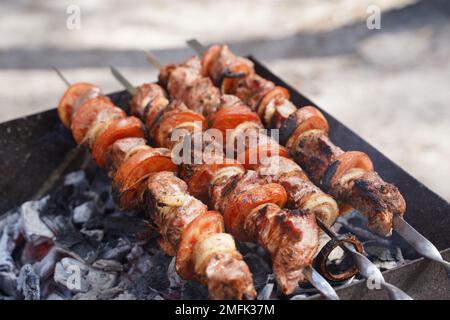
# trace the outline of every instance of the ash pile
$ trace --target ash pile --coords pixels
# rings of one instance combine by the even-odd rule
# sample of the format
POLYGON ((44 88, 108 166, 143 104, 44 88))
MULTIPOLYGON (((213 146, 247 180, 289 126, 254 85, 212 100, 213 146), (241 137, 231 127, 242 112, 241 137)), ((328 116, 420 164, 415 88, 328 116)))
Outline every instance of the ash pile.
MULTIPOLYGON (((0 219, 0 299, 54 300, 79 299, 208 299, 207 288, 194 281, 184 281, 176 274, 174 258, 166 256, 159 248, 156 234, 142 212, 133 211, 123 212, 117 208, 112 198, 110 181, 103 171, 88 167, 85 171, 76 171, 66 175, 60 185, 47 195, 39 200, 25 202, 21 206, 2 215, 0 219)), ((360 237, 370 258, 383 270, 398 266, 404 262, 403 251, 390 240, 378 238, 360 227, 363 222, 352 216, 336 224, 337 230, 344 232, 353 231, 360 237)), ((239 244, 239 249, 251 269, 259 299, 277 299, 282 297, 271 271, 269 258, 262 248, 251 244, 239 244)), ((314 288, 300 285, 290 299, 302 299, 318 292, 314 288)), ((330 261, 330 267, 339 269, 345 259, 338 251, 330 261)), ((343 285, 359 279, 355 277, 337 285, 343 285)))

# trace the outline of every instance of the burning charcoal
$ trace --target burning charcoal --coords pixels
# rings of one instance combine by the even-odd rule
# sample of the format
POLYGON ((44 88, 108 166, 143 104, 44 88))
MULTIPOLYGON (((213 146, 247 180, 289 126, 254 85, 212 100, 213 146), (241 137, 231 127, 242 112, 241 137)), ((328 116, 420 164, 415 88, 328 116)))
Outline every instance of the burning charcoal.
POLYGON ((78 293, 72 298, 75 300, 109 300, 113 299, 119 295, 123 292, 123 288, 115 287, 114 288, 106 289, 107 290, 97 289, 91 290, 85 293, 78 293))
POLYGON ((183 281, 176 271, 176 259, 177 258, 173 257, 168 267, 167 272, 167 277, 169 281, 171 289, 175 289, 180 290, 180 289, 183 285, 183 281))
POLYGON ((41 240, 33 242, 31 241, 26 242, 22 252, 21 259, 22 264, 31 264, 44 258, 48 253, 54 245, 53 241, 49 239, 42 238, 41 240))
POLYGON ((147 272, 152 268, 152 264, 150 256, 146 253, 144 253, 144 254, 140 256, 135 260, 132 262, 130 267, 129 268, 128 275, 129 275, 131 279, 136 279, 136 278, 141 276, 147 272))
POLYGON ((85 265, 74 259, 65 258, 56 264, 54 272, 54 281, 59 284, 74 292, 88 292, 89 288, 87 281, 84 280, 88 272, 88 267, 85 265))
POLYGON ((290 298, 290 300, 302 300, 308 297, 308 294, 297 294, 299 295, 295 295, 290 298))
POLYGON ((74 292, 87 292, 91 290, 104 290, 112 288, 115 284, 117 279, 117 274, 113 272, 105 272, 88 266, 75 259, 69 258, 64 258, 56 264, 54 276, 55 282, 65 287, 74 292))
POLYGON ((154 255, 148 257, 151 265, 150 269, 133 281, 127 289, 132 293, 139 299, 146 299, 147 297, 153 300, 155 296, 169 288, 170 283, 167 277, 167 269, 170 261, 169 260, 170 258, 165 255, 161 252, 159 252, 154 255))
POLYGON ((181 299, 198 300, 203 300, 208 299, 208 290, 206 286, 202 285, 195 281, 186 281, 183 286, 182 291, 181 299))
POLYGON ((58 293, 52 292, 54 293, 49 294, 46 299, 47 300, 64 300, 64 297, 58 294, 58 293))
POLYGON ((152 237, 152 230, 149 228, 148 223, 141 218, 132 217, 128 216, 124 213, 119 213, 119 215, 113 215, 109 216, 102 220, 105 232, 113 236, 117 236, 128 237, 132 239, 141 240, 144 242, 152 237))
POLYGON ((113 299, 115 300, 137 300, 137 299, 133 294, 127 292, 119 294, 116 298, 113 299))
POLYGON ((369 257, 380 269, 384 270, 393 268, 404 262, 403 256, 401 251, 399 247, 386 247, 379 245, 377 242, 371 241, 364 244, 365 250, 369 257))
POLYGON ((22 292, 25 300, 40 300, 40 281, 39 277, 36 273, 31 265, 26 264, 21 269, 17 283, 18 290, 22 292))
POLYGON ((94 244, 86 240, 80 232, 70 223, 68 223, 65 228, 64 232, 61 232, 57 237, 55 241, 60 247, 66 250, 71 252, 75 255, 79 257, 83 260, 89 263, 94 261, 98 255, 97 250, 93 245, 94 244))
POLYGON ((119 272, 123 271, 123 265, 118 262, 114 260, 109 260, 101 259, 94 262, 93 265, 94 268, 99 269, 105 271, 115 271, 119 272))
POLYGON ((33 267, 39 277, 40 277, 41 281, 48 279, 53 273, 57 262, 61 260, 62 257, 66 257, 71 255, 70 252, 56 246, 53 246, 46 256, 41 260, 35 263, 33 267))
POLYGON ((377 242, 381 245, 388 247, 392 245, 392 241, 386 238, 381 237, 375 234, 370 231, 365 227, 366 223, 364 219, 358 215, 353 212, 345 216, 339 216, 338 221, 343 227, 348 232, 352 233, 358 237, 361 241, 366 240, 372 240, 377 242))
POLYGON ((15 298, 18 296, 17 283, 17 276, 12 272, 0 272, 0 292, 2 292, 6 294, 10 297, 15 298))
POLYGON ((89 187, 89 183, 87 179, 84 171, 77 171, 70 173, 65 176, 64 185, 67 186, 73 186, 74 188, 75 193, 80 193, 87 189, 89 187))
POLYGON ((81 233, 86 236, 89 240, 96 242, 100 242, 103 240, 104 236, 104 231, 99 229, 89 230, 88 230, 84 228, 80 230, 80 234, 81 233))
POLYGON ((137 245, 134 245, 130 252, 128 253, 126 257, 128 261, 133 261, 137 259, 143 255, 144 253, 144 251, 141 246, 137 245))
POLYGON ((259 291, 265 286, 269 275, 271 273, 271 269, 267 263, 260 255, 253 253, 247 253, 244 257, 244 259, 248 265, 253 275, 255 290, 259 291))
POLYGON ((100 258, 105 259, 111 260, 115 259, 116 260, 120 260, 124 257, 131 251, 132 247, 130 243, 127 239, 121 237, 117 240, 112 241, 108 242, 106 246, 100 256, 100 258))
POLYGON ((79 224, 81 224, 87 222, 93 216, 95 209, 95 204, 93 201, 89 201, 82 204, 76 207, 73 211, 73 222, 79 224))
POLYGON ((11 255, 11 252, 8 247, 9 239, 9 235, 6 226, 0 238, 0 272, 9 272, 13 270, 14 268, 14 263, 13 259, 11 255))
POLYGON ((49 197, 48 196, 38 201, 29 201, 24 203, 21 207, 21 220, 23 233, 25 238, 29 241, 35 242, 43 238, 50 239, 54 238, 54 234, 52 232, 42 221, 39 216, 40 211, 47 201, 49 197))

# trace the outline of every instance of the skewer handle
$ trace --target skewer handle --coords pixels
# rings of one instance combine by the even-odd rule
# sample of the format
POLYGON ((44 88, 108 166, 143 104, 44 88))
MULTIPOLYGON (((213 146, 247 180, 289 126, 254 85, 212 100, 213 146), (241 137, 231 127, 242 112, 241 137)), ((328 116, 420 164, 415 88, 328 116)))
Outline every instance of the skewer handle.
POLYGON ((315 269, 310 266, 306 268, 305 273, 306 278, 321 294, 325 296, 326 299, 331 300, 340 300, 339 296, 338 296, 333 287, 329 284, 327 280, 322 277, 315 269))
MULTIPOLYGON (((379 283, 388 291, 389 296, 391 300, 413 300, 410 296, 400 289, 393 285, 386 282, 381 272, 375 264, 362 254, 356 251, 354 247, 350 245, 343 243, 341 246, 344 250, 352 256, 353 260, 357 266, 360 274, 366 278, 370 278, 379 283)), ((331 237, 336 237, 337 235, 334 231, 326 226, 320 219, 316 217, 317 222, 321 229, 323 229, 326 234, 331 237)))
POLYGON ((432 243, 409 224, 399 215, 395 213, 393 221, 393 227, 396 232, 404 239, 421 255, 425 257, 438 263, 442 264, 446 271, 450 280, 450 263, 444 260, 441 255, 439 251, 432 243))

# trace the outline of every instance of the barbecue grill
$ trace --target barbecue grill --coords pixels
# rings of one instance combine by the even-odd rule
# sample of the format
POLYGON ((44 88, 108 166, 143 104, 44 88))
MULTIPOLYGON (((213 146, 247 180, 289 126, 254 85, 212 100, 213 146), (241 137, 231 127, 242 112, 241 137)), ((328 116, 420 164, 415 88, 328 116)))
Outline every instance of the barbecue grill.
MULTIPOLYGON (((44 112, 0 124, 0 167, 3 177, 0 183, 0 212, 4 213, 30 199, 38 199, 44 195, 67 173, 80 168, 87 157, 82 149, 77 148, 68 130, 64 128, 58 118, 56 111, 52 109, 44 112)), ((450 260, 450 234, 448 230, 450 223, 450 204, 414 178, 341 123, 321 109, 327 118, 330 126, 330 134, 338 145, 347 150, 361 150, 369 155, 379 173, 388 181, 399 187, 407 203, 406 220, 433 243, 441 252, 444 259, 450 260)), ((444 269, 441 265, 412 254, 406 263, 383 273, 388 282, 402 289, 415 299, 450 299, 450 282, 444 269)), ((338 295, 343 299, 388 299, 387 293, 383 290, 369 290, 364 279, 337 288, 338 295)), ((263 77, 289 89, 292 100, 297 106, 316 105, 273 74, 255 59, 251 58, 255 65, 256 71, 263 77)), ((113 102, 120 107, 127 108, 127 102, 130 98, 128 93, 124 91, 109 95, 113 102)), ((409 252, 413 252, 407 243, 395 234, 391 240, 409 252)), ((317 295, 308 297, 308 299, 321 298, 317 295)))

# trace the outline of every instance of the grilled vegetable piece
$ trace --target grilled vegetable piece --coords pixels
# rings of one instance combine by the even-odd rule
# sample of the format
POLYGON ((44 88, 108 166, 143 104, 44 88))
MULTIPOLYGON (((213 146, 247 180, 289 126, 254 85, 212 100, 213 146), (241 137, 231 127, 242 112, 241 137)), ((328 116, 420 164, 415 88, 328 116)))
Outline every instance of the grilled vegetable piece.
POLYGON ((318 109, 307 107, 305 111, 297 112, 293 118, 301 129, 297 129, 288 140, 287 145, 292 155, 305 169, 311 179, 338 200, 341 206, 352 207, 368 217, 370 229, 381 236, 391 235, 393 214, 403 215, 406 210, 406 204, 398 189, 394 185, 387 183, 377 174, 373 170, 373 165, 369 157, 364 153, 355 151, 345 152, 333 144, 327 136, 328 127, 325 119, 318 109))
POLYGON ((94 85, 89 83, 80 82, 71 85, 65 92, 58 104, 57 110, 59 117, 61 121, 65 127, 70 128, 72 117, 74 113, 80 105, 88 99, 93 98, 100 95, 100 89, 94 85))
POLYGON ((202 74, 205 76, 210 76, 216 84, 220 84, 223 79, 227 77, 233 77, 233 75, 238 74, 243 77, 253 71, 253 63, 249 60, 235 56, 226 45, 215 45, 208 49, 203 56, 202 61, 202 74))
POLYGON ((179 141, 173 139, 172 135, 177 129, 181 129, 185 130, 185 134, 196 131, 203 131, 207 126, 206 119, 200 114, 189 110, 185 111, 180 111, 177 110, 173 111, 169 111, 164 113, 158 122, 156 127, 154 129, 152 135, 156 145, 158 146, 172 148, 174 144, 179 141))
POLYGON ((130 107, 132 114, 142 119, 144 115, 145 108, 153 101, 158 98, 166 98, 165 91, 158 85, 154 83, 145 83, 137 88, 136 94, 133 97, 130 104, 130 107))
POLYGON ((219 212, 213 211, 208 211, 207 213, 203 214, 192 220, 183 232, 176 256, 176 270, 185 280, 193 279, 195 275, 194 262, 194 250, 197 244, 212 234, 223 233, 225 229, 224 228, 223 219, 219 212))
POLYGON ((114 187, 118 205, 122 210, 136 208, 142 201, 143 192, 147 186, 146 185, 146 178, 152 173, 164 171, 171 172, 177 172, 177 167, 172 161, 170 154, 170 150, 162 148, 157 149, 149 147, 145 149, 141 149, 127 159, 123 161, 121 165, 118 169, 114 178, 114 187))
POLYGON ((152 219, 161 231, 162 241, 162 248, 170 255, 176 255, 176 267, 178 272, 187 279, 195 278, 208 285, 210 296, 214 299, 233 299, 254 298, 256 294, 252 283, 250 271, 237 250, 233 238, 229 235, 223 233, 223 223, 222 216, 215 212, 207 212, 207 208, 197 200, 186 193, 187 185, 171 173, 161 172, 150 175, 146 194, 149 212, 152 219))
POLYGON ((265 180, 271 183, 277 183, 283 186, 287 193, 287 197, 286 207, 294 210, 298 209, 309 210, 318 217, 329 227, 333 225, 339 214, 339 209, 334 199, 325 193, 312 183, 310 181, 299 165, 292 160, 284 157, 276 156, 270 158, 266 164, 260 164, 256 170, 265 180))
POLYGON ((220 130, 225 137, 228 130, 235 129, 238 125, 244 122, 252 122, 260 124, 260 120, 257 114, 251 111, 250 108, 242 104, 237 104, 230 107, 223 107, 211 117, 211 127, 220 130))
POLYGON ((224 217, 227 227, 234 236, 241 241, 250 241, 256 238, 256 233, 250 234, 246 233, 244 229, 244 223, 247 222, 248 216, 255 208, 268 203, 272 203, 282 208, 285 204, 287 200, 286 190, 281 185, 273 183, 263 184, 256 184, 252 186, 247 184, 241 189, 238 182, 235 188, 229 196, 227 197, 226 204, 224 204, 224 217))
POLYGON ((103 167, 105 164, 105 157, 107 148, 111 145, 116 141, 123 138, 130 137, 144 137, 144 133, 143 126, 141 122, 138 118, 132 117, 128 117, 123 119, 117 119, 111 122, 107 128, 95 139, 92 150, 92 155, 95 160, 100 167, 103 167))
POLYGON ((116 114, 125 117, 125 112, 122 110, 114 106, 110 99, 104 96, 98 96, 98 97, 90 99, 83 103, 74 114, 72 120, 70 129, 71 127, 72 134, 75 140, 78 144, 82 142, 85 137, 87 132, 91 128, 99 113, 109 108, 113 109, 116 114))

